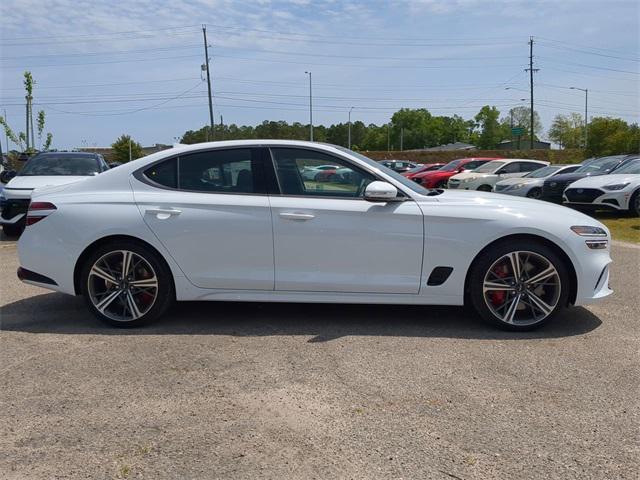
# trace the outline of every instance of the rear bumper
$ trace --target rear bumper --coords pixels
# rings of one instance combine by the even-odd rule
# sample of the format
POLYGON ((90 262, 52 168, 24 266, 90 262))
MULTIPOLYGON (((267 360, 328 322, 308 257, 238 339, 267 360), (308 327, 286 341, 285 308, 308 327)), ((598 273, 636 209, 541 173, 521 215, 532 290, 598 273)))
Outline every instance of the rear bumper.
POLYGON ((22 267, 19 267, 17 270, 18 279, 25 283, 31 284, 39 286, 46 286, 47 288, 51 288, 51 286, 57 286, 57 284, 54 280, 50 278, 22 267))

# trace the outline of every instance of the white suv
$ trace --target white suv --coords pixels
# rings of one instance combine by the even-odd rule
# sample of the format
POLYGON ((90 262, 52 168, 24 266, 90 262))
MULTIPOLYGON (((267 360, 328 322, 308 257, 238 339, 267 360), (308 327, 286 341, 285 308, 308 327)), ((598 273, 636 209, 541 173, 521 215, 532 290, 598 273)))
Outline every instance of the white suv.
POLYGON ((508 178, 522 177, 528 173, 539 169, 549 165, 549 162, 529 159, 502 159, 489 162, 481 166, 470 172, 465 172, 452 176, 448 182, 448 188, 457 189, 491 191, 496 183, 501 180, 508 178))

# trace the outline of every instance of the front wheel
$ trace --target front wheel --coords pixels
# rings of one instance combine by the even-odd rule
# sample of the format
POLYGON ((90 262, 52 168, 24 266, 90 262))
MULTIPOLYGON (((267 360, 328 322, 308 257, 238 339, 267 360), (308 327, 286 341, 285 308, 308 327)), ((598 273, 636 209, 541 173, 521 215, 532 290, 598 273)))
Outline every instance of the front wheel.
POLYGON ((472 304, 480 316, 485 320, 504 329, 519 331, 531 330, 540 327, 568 302, 570 282, 567 267, 555 252, 546 246, 534 241, 519 240, 494 245, 474 262, 470 272, 469 295, 472 304))
POLYGON ((478 191, 489 192, 493 191, 492 190, 492 187, 489 185, 482 185, 477 188, 478 191))
POLYGON ((167 310, 175 297, 173 284, 170 271, 162 259, 151 249, 135 242, 119 241, 100 246, 86 260, 81 273, 82 293, 89 308, 100 320, 113 326, 122 327, 135 327, 155 320, 167 310))
POLYGON ((529 198, 538 199, 540 199, 542 195, 542 191, 541 188, 533 188, 525 195, 529 198))
POLYGON ((639 190, 635 192, 630 200, 629 205, 629 211, 632 215, 639 216, 640 216, 640 190, 639 190))

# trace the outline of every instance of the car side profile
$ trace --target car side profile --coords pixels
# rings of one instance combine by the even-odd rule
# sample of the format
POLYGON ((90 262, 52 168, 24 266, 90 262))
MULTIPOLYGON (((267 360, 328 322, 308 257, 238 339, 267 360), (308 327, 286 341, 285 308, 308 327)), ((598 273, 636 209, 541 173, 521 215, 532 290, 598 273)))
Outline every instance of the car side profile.
POLYGON ((404 176, 409 179, 414 179, 415 176, 426 172, 435 171, 439 169, 445 165, 445 163, 438 162, 438 163, 421 164, 405 172, 400 173, 404 176))
POLYGON ((497 158, 476 157, 472 158, 466 158, 456 159, 443 166, 437 170, 429 172, 421 173, 414 175, 412 180, 426 188, 446 188, 448 180, 453 176, 459 173, 471 171, 493 160, 497 160, 497 158))
POLYGON ((564 191, 563 202, 566 206, 591 210, 602 210, 625 211, 640 217, 640 159, 636 159, 626 163, 610 174, 583 178, 573 183, 564 191))
POLYGON ((100 319, 115 326, 136 326, 159 318, 175 300, 359 303, 472 306, 482 318, 506 329, 523 330, 539 327, 563 307, 590 303, 609 295, 609 232, 601 223, 579 212, 547 203, 489 193, 428 190, 356 152, 326 144, 280 140, 215 142, 176 147, 139 159, 81 182, 34 191, 27 218, 27 227, 18 244, 20 264, 18 275, 22 281, 68 294, 84 296, 88 308, 100 319), (316 182, 303 179, 304 166, 337 165, 342 172, 343 182, 316 182))
POLYGON ((539 199, 542 194, 542 188, 545 180, 560 174, 570 173, 578 169, 581 165, 562 165, 556 164, 544 167, 529 173, 522 177, 510 178, 498 181, 495 185, 493 191, 497 193, 501 193, 510 195, 525 196, 531 198, 539 199))
POLYGON ((524 159, 502 159, 489 162, 481 166, 470 172, 465 172, 457 174, 451 177, 448 182, 448 188, 470 190, 491 191, 497 182, 509 178, 517 178, 522 177, 529 173, 549 165, 549 162, 536 160, 524 159))
POLYGON ((79 181, 106 171, 109 167, 102 156, 94 153, 74 152, 42 152, 30 158, 19 172, 5 186, 0 197, 0 222, 6 235, 13 236, 19 236, 25 227, 27 210, 33 190, 44 186, 60 185, 79 181))

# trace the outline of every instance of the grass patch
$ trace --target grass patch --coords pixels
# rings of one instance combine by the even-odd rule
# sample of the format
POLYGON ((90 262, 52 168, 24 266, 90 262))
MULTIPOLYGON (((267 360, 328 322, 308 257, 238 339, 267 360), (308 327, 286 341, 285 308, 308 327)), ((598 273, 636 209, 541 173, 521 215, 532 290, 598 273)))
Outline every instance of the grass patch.
POLYGON ((595 212, 594 217, 607 226, 610 230, 613 239, 616 240, 640 244, 640 217, 614 212, 595 212))

